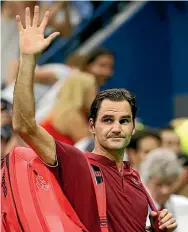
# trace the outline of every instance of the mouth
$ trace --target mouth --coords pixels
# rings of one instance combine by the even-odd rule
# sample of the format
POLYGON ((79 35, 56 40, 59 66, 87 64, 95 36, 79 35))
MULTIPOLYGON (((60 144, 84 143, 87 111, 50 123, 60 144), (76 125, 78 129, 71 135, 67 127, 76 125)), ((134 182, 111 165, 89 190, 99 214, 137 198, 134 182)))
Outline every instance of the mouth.
POLYGON ((125 137, 108 137, 111 139, 123 139, 125 137))

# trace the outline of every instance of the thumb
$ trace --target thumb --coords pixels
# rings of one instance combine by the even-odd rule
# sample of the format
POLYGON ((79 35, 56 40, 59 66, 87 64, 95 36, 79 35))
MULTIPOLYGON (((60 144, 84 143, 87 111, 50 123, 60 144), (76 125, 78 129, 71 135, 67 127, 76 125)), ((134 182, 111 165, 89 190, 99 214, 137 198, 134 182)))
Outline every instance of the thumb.
POLYGON ((61 34, 59 32, 55 32, 50 35, 45 39, 46 47, 49 46, 49 45, 52 41, 53 40, 59 35, 61 34))
POLYGON ((152 228, 156 227, 155 226, 155 219, 157 215, 157 212, 153 211, 151 211, 149 217, 152 228))
POLYGON ((157 212, 153 211, 150 212, 150 217, 156 217, 157 216, 157 212))

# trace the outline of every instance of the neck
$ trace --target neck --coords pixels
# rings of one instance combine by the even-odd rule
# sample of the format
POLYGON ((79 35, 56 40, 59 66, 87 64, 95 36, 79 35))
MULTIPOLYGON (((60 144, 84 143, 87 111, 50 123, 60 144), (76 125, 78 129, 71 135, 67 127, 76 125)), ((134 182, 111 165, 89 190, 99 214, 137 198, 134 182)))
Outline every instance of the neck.
POLYGON ((124 150, 122 151, 117 151, 107 150, 101 147, 99 148, 100 147, 95 147, 93 151, 93 153, 103 156, 115 162, 117 167, 120 173, 122 170, 123 164, 124 150))

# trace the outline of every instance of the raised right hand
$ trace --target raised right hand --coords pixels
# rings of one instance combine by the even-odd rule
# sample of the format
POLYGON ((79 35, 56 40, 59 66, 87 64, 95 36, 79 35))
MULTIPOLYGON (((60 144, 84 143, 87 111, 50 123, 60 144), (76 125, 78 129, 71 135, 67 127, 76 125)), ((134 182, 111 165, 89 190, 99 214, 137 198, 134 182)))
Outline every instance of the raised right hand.
POLYGON ((19 15, 16 16, 16 20, 18 27, 19 34, 20 52, 21 54, 32 55, 38 56, 44 49, 48 47, 52 40, 60 34, 59 32, 55 32, 50 35, 45 40, 44 36, 44 32, 47 26, 50 12, 46 11, 43 18, 41 23, 38 27, 39 21, 39 7, 35 5, 33 19, 31 19, 30 13, 30 9, 28 6, 25 10, 25 23, 26 27, 24 29, 19 15))

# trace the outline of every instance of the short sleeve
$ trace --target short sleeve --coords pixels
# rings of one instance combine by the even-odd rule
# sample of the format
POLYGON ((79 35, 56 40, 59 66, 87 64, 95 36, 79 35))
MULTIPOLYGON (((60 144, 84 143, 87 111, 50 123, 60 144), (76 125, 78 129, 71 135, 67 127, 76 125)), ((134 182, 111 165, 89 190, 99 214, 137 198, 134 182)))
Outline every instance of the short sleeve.
POLYGON ((74 147, 70 145, 64 143, 58 142, 60 141, 55 141, 56 147, 56 151, 57 163, 58 164, 53 167, 52 166, 48 166, 48 167, 52 173, 53 172, 54 175, 60 184, 61 186, 65 186, 69 184, 70 181, 73 176, 79 174, 79 173, 81 169, 86 167, 87 166, 87 162, 85 156, 81 151, 74 147))

